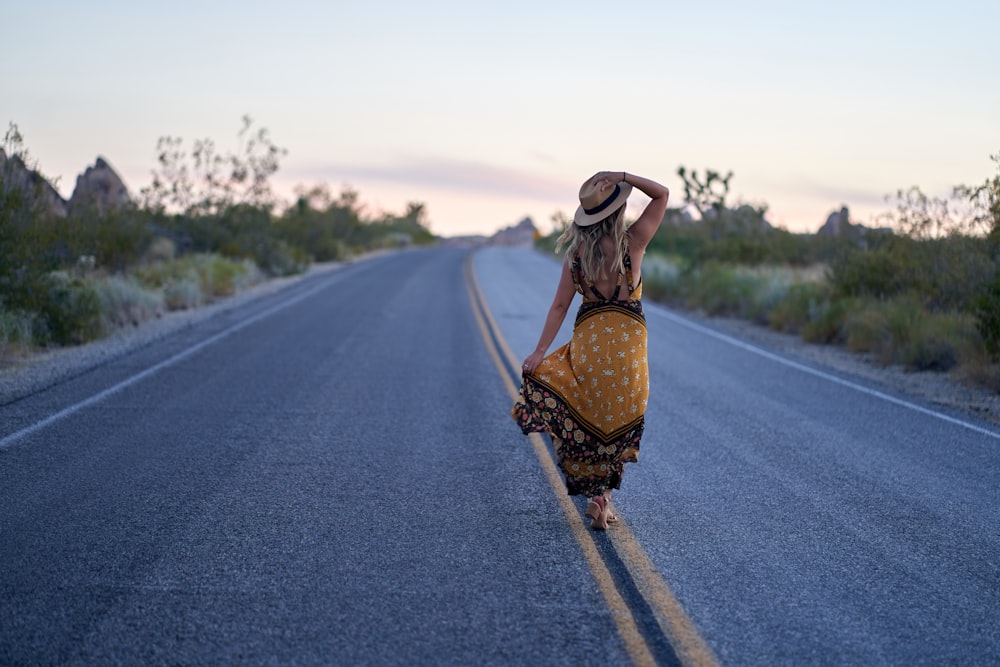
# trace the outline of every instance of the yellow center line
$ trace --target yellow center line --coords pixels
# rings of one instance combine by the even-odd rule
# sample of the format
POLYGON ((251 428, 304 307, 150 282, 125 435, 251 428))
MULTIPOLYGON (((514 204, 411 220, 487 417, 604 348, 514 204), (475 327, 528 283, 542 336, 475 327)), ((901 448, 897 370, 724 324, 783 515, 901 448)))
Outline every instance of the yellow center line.
MULTIPOLYGON (((669 640, 679 660, 687 667, 718 667, 719 663, 714 654, 628 526, 623 516, 618 512, 618 522, 609 534, 612 545, 634 582, 639 592, 650 608, 659 626, 669 640)), ((578 509, 565 491, 565 485, 556 463, 540 435, 534 432, 529 437, 538 458, 610 611, 628 653, 635 665, 655 665, 653 654, 639 631, 635 618, 616 586, 591 534, 584 526, 578 509)), ((519 393, 493 342, 494 338, 511 368, 518 368, 520 363, 507 344, 484 298, 474 271, 471 253, 465 267, 466 281, 476 320, 488 349, 512 400, 516 400, 519 393)))

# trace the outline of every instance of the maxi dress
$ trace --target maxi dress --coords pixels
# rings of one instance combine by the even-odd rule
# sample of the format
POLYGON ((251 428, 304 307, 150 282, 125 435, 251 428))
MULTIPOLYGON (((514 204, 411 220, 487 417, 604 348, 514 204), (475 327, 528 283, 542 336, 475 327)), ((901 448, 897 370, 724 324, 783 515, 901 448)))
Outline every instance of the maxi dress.
POLYGON ((597 496, 607 489, 620 488, 625 463, 637 461, 649 389, 646 324, 641 303, 641 284, 634 287, 630 258, 626 252, 624 263, 628 300, 619 300, 623 276, 619 274, 614 294, 606 299, 582 274, 579 258, 574 258, 571 268, 575 288, 584 298, 576 316, 571 340, 545 357, 533 372, 522 374, 521 394, 510 413, 524 433, 545 432, 551 436, 560 469, 564 474, 569 495, 597 496))

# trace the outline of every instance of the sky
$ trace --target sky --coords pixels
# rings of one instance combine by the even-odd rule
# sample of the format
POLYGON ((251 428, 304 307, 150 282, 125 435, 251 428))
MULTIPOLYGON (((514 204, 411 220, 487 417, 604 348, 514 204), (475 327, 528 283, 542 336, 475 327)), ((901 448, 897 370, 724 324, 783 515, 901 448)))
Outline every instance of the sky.
MULTIPOLYGON (((552 229, 554 214, 572 215, 580 183, 598 170, 626 170, 669 185, 672 205, 683 204, 683 184, 676 169, 733 171, 729 200, 767 206, 770 223, 798 232, 814 232, 831 212, 846 204, 857 222, 870 222, 893 206, 885 197, 912 186, 942 197, 958 184, 979 184, 997 172, 990 157, 1000 152, 1000 2, 962 0, 932 3, 919 1, 585 2, 510 1, 499 3, 369 0, 349 2, 176 0, 172 2, 0 0, 6 30, 0 44, 0 122, 17 124, 31 157, 67 198, 78 175, 101 155, 116 169, 133 195, 152 180, 158 138, 212 139, 221 152, 236 151, 241 118, 247 114, 288 152, 271 182, 279 196, 290 203, 297 186, 356 190, 367 212, 404 213, 407 202, 423 202, 432 232, 440 235, 489 234, 529 216, 544 233, 552 229)), ((636 216, 644 200, 634 195, 628 212, 636 216)))

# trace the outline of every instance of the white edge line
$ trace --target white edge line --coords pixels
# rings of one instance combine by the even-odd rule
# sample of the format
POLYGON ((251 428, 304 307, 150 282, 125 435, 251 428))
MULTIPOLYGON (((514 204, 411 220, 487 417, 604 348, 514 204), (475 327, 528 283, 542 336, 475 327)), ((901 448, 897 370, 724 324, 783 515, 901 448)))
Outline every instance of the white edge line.
POLYGON ((288 300, 277 304, 245 320, 241 321, 186 349, 82 401, 72 405, 33 424, 0 439, 0 450, 5 449, 19 440, 28 436, 85 408, 95 404, 148 377, 253 324, 309 297, 328 286, 329 280, 325 280, 312 288, 288 300))
POLYGON ((656 308, 655 312, 677 323, 758 355, 795 369, 895 404, 948 422, 996 439, 1000 439, 1000 434, 970 423, 895 397, 791 360, 689 320, 662 308, 656 308))

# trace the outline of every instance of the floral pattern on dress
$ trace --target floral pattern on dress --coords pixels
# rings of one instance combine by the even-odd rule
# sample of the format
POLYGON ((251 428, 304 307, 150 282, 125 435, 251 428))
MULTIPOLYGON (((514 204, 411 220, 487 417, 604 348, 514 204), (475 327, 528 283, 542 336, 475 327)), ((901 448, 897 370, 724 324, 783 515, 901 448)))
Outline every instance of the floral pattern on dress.
MULTIPOLYGON (((578 311, 571 340, 547 356, 532 373, 523 375, 521 393, 511 412, 523 433, 546 432, 551 436, 559 464, 566 478, 567 490, 570 495, 598 495, 606 489, 620 487, 625 463, 637 461, 644 426, 649 386, 645 320, 640 299, 642 286, 632 289, 631 265, 625 262, 630 297, 628 301, 603 299, 584 300, 578 311)), ((574 279, 579 291, 578 272, 574 267, 574 279)))

